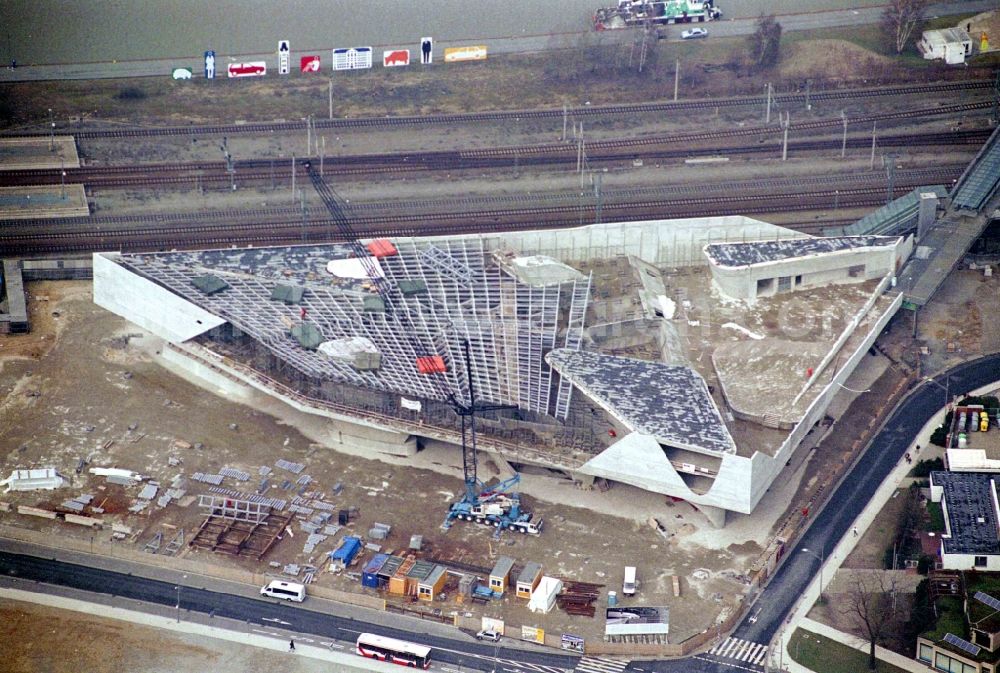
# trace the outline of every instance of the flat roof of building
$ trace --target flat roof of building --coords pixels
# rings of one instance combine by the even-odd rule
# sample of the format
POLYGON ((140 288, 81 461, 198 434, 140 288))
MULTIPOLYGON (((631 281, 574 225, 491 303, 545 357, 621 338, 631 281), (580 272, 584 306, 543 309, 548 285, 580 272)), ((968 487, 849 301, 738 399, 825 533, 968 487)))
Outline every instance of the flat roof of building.
POLYGON ((898 237, 867 236, 842 236, 840 237, 730 243, 718 243, 706 245, 705 252, 713 263, 722 267, 740 267, 804 257, 813 255, 837 252, 865 247, 888 246, 894 245, 898 241, 898 237))
POLYGON ((950 537, 942 539, 944 552, 951 554, 972 554, 987 555, 1000 554, 1000 533, 994 504, 997 496, 995 480, 1000 478, 1000 474, 968 473, 937 471, 931 473, 931 481, 933 485, 942 487, 946 505, 950 537))
POLYGON ((547 360, 559 372, 634 431, 654 436, 662 443, 722 452, 735 452, 736 448, 702 377, 690 367, 606 355, 593 352, 558 349, 549 353, 547 360))

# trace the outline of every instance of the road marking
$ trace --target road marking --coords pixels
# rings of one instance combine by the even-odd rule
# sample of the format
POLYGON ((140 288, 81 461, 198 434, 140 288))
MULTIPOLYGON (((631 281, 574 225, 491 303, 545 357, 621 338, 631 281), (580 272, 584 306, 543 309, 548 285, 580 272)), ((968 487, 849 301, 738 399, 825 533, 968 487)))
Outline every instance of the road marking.
POLYGON ((753 673, 761 673, 763 669, 759 667, 753 668, 750 667, 709 658, 703 655, 695 655, 694 658, 717 665, 749 671, 753 673))
POLYGON ((737 638, 731 637, 721 643, 717 644, 710 650, 709 654, 722 658, 734 659, 738 661, 756 666, 761 666, 766 658, 768 647, 762 644, 737 638))
POLYGON ((574 670, 575 672, 592 673, 620 673, 628 666, 629 662, 598 657, 585 657, 579 660, 574 670))

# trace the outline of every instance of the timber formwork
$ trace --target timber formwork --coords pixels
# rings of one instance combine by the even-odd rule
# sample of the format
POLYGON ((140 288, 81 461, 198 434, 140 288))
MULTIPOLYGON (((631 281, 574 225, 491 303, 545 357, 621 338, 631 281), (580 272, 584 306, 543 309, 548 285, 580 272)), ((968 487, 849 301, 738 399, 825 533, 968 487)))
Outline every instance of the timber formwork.
POLYGON ((190 546, 228 555, 250 557, 260 560, 269 552, 294 517, 294 513, 283 514, 271 510, 260 521, 240 520, 212 514, 206 518, 190 542, 190 546))

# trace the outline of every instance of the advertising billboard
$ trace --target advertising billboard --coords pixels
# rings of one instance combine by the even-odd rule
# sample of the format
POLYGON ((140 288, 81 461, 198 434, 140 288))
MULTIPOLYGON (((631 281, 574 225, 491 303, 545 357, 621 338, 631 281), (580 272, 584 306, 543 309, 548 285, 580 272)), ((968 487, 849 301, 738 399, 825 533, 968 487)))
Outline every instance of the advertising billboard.
POLYGON ((333 69, 336 71, 343 70, 364 69, 372 67, 372 47, 358 47, 356 48, 342 48, 334 49, 332 54, 333 60, 333 69))
POLYGON ((228 64, 228 77, 232 78, 237 77, 245 77, 262 76, 266 75, 266 62, 262 61, 254 61, 256 62, 238 63, 232 63, 228 64))
POLYGON ((605 635, 611 636, 630 635, 667 635, 669 630, 669 607, 633 607, 617 606, 606 608, 606 618, 605 635))
POLYGON ((444 51, 444 58, 445 62, 475 61, 487 59, 487 46, 479 46, 471 46, 447 48, 444 51))
POLYGON ((383 66, 388 67, 407 66, 410 62, 410 53, 408 49, 398 49, 400 50, 383 51, 383 66))
POLYGON ((310 73, 319 72, 321 68, 321 57, 318 55, 309 55, 300 57, 300 71, 303 73, 310 73))
POLYGON ((279 74, 286 75, 290 73, 290 42, 287 40, 280 40, 278 47, 278 59, 279 63, 278 70, 279 74))

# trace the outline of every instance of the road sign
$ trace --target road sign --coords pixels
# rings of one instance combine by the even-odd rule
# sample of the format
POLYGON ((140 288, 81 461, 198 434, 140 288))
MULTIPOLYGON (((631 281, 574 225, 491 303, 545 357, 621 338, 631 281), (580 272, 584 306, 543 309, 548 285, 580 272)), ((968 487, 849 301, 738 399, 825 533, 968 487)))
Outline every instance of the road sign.
POLYGON ((431 64, 433 57, 433 37, 423 37, 421 40, 421 64, 431 64))
POLYGON ((280 40, 278 48, 278 54, 279 66, 278 70, 279 74, 286 75, 290 73, 290 44, 288 40, 280 40))
POLYGON ((309 55, 305 56, 302 56, 300 60, 300 69, 302 73, 308 73, 319 72, 321 68, 321 57, 318 55, 309 55))
POLYGON ((487 46, 467 46, 465 47, 446 48, 444 51, 444 58, 445 62, 473 61, 482 60, 486 60, 487 56, 487 46))
POLYGON ((228 77, 232 78, 237 77, 245 77, 262 76, 266 75, 266 62, 262 61, 239 63, 230 63, 228 66, 228 77))
POLYGON ((204 51, 204 70, 206 79, 215 79, 215 54, 214 50, 204 51))
POLYGON ((357 48, 344 48, 334 49, 332 54, 333 58, 333 67, 334 71, 341 70, 364 69, 372 67, 372 47, 359 47, 357 48))
POLYGON ((401 50, 383 51, 383 66, 388 67, 405 66, 409 65, 410 57, 410 53, 408 49, 403 49, 401 50))

